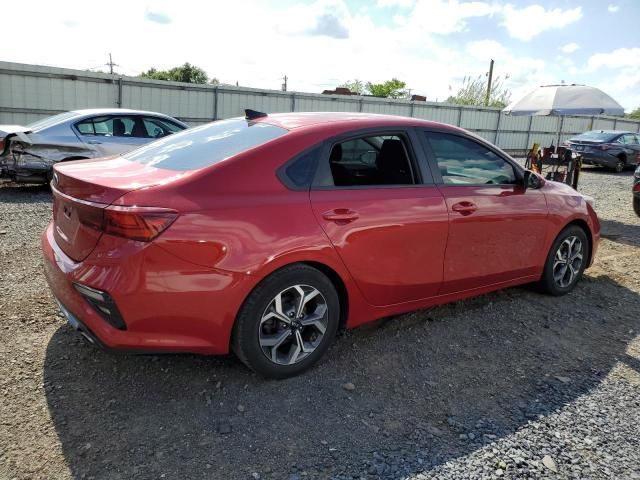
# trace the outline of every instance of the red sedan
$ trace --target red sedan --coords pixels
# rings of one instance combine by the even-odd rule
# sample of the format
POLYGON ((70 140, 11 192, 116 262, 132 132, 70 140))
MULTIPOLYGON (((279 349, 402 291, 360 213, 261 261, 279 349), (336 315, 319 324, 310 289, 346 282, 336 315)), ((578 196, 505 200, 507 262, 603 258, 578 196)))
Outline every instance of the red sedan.
POLYGON ((109 348, 143 352, 190 352, 221 355, 233 350, 248 367, 265 376, 283 378, 302 372, 324 355, 339 327, 354 327, 375 319, 457 300, 514 285, 535 282, 554 296, 570 292, 594 257, 599 239, 599 223, 589 199, 565 185, 549 181, 522 168, 501 150, 463 129, 417 119, 364 114, 302 113, 267 115, 248 110, 247 118, 224 120, 180 132, 116 158, 72 162, 56 165, 53 183, 54 219, 41 237, 48 282, 69 322, 93 343, 109 348))

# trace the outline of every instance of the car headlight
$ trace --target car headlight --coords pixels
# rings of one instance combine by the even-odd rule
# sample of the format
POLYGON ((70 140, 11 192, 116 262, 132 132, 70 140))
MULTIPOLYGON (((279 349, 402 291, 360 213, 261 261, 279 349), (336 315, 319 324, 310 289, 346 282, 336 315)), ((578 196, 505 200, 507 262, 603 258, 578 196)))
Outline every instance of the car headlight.
POLYGON ((586 194, 581 194, 587 203, 595 210, 595 201, 594 197, 591 196, 586 194))

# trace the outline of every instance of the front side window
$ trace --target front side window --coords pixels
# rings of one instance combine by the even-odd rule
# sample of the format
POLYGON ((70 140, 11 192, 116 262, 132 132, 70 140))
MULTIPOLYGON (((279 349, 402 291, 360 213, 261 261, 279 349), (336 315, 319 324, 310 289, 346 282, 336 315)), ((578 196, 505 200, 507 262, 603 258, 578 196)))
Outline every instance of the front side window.
POLYGON ((628 134, 624 135, 624 143, 628 145, 638 144, 637 143, 636 136, 632 134, 628 134))
POLYGON ((167 120, 153 117, 143 117, 144 131, 144 135, 148 138, 160 138, 183 130, 184 128, 167 120))
POLYGON ((411 164, 405 139, 397 135, 383 135, 359 138, 337 143, 331 147, 329 163, 333 185, 341 187, 387 185, 408 185, 416 183, 411 164))
POLYGON ((435 132, 426 132, 427 138, 436 161, 444 184, 451 185, 505 184, 516 184, 515 170, 511 164, 483 145, 470 139, 455 135, 435 132))
POLYGON ((123 155, 126 159, 158 168, 182 171, 191 170, 207 167, 252 148, 262 145, 287 133, 287 129, 262 122, 254 122, 239 118, 215 122, 188 129, 160 139, 123 155))

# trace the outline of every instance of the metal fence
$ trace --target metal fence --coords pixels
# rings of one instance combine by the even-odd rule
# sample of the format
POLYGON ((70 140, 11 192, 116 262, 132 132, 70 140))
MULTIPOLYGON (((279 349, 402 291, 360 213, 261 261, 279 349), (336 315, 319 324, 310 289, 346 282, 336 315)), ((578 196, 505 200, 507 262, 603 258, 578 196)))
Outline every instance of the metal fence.
POLYGON ((297 92, 286 92, 222 85, 218 86, 159 81, 52 67, 0 62, 0 124, 27 124, 44 117, 64 111, 86 108, 113 107, 129 108, 162 112, 194 125, 242 115, 245 108, 268 112, 319 111, 363 112, 406 116, 452 124, 472 131, 503 148, 511 151, 528 149, 534 141, 546 146, 556 142, 558 130, 561 130, 561 142, 580 132, 592 129, 614 129, 640 132, 640 122, 627 119, 601 116, 531 117, 516 117, 502 114, 499 109, 491 108, 460 106, 442 103, 386 99, 364 96, 327 95, 297 92))

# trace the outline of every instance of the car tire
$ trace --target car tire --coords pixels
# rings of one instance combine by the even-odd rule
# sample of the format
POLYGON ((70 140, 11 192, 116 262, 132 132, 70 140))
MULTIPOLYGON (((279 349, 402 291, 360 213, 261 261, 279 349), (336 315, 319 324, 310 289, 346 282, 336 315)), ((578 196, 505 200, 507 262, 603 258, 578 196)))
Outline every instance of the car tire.
POLYGON ((622 173, 626 166, 626 163, 623 158, 619 158, 616 163, 614 167, 615 172, 618 173, 622 173))
POLYGON ((636 214, 636 215, 640 217, 640 198, 636 196, 634 196, 633 199, 633 207, 636 214))
POLYGON ((574 225, 566 228, 558 235, 551 247, 546 260, 542 277, 539 283, 542 290, 547 293, 556 296, 560 296, 571 292, 581 277, 588 264, 589 240, 583 229, 574 225))
POLYGON ((328 277, 315 268, 304 264, 295 264, 277 271, 266 278, 253 290, 243 305, 237 317, 232 336, 232 349, 239 359, 253 371, 267 378, 282 379, 298 375, 312 366, 325 354, 337 332, 340 321, 340 301, 335 287, 328 277))

